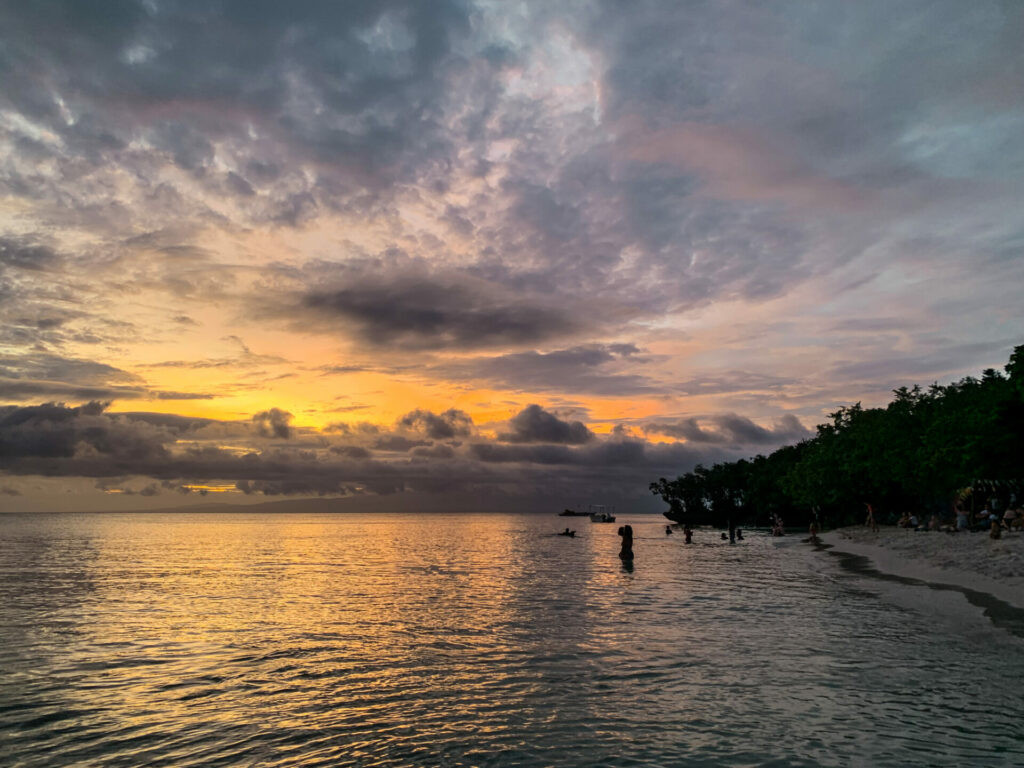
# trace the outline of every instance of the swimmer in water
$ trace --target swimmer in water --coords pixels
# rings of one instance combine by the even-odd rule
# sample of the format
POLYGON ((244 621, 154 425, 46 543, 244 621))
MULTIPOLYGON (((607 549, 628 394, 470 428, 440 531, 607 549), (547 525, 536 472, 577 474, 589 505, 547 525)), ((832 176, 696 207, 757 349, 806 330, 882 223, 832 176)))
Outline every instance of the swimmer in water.
POLYGON ((622 546, 619 555, 620 559, 626 562, 632 562, 634 558, 634 554, 632 549, 633 539, 633 533, 631 525, 625 525, 618 528, 618 533, 622 539, 622 546))

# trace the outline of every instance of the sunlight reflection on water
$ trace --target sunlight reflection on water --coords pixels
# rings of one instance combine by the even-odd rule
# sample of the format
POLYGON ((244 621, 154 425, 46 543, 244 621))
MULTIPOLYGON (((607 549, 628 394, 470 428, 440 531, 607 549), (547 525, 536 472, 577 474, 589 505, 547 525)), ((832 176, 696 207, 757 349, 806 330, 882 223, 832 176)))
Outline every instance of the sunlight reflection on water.
MULTIPOLYGON (((635 572, 622 570, 615 527, 574 520, 577 538, 554 536, 565 521, 552 515, 268 515, 238 514, 4 516, 0 548, 0 748, 13 765, 333 766, 342 765, 1010 765, 1024 763, 1024 742, 1006 718, 1020 707, 1017 686, 1024 668, 1020 642, 971 613, 962 627, 937 626, 929 615, 881 597, 871 581, 842 574, 830 559, 753 535, 734 548, 703 532, 689 548, 657 518, 629 518, 637 533, 635 572)), ((907 587, 910 604, 929 590, 907 587)))

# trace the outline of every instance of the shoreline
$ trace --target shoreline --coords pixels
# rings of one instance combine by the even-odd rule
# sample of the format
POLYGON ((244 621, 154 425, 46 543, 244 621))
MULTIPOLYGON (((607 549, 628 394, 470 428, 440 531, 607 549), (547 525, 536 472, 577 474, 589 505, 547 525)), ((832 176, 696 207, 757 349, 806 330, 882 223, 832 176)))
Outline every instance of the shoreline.
POLYGON ((963 532, 952 534, 942 532, 916 531, 882 526, 877 533, 859 525, 829 531, 819 536, 821 540, 833 552, 867 557, 877 570, 890 575, 987 593, 1019 609, 1024 609, 1024 532, 1003 535, 1000 540, 992 540, 986 532, 963 532))

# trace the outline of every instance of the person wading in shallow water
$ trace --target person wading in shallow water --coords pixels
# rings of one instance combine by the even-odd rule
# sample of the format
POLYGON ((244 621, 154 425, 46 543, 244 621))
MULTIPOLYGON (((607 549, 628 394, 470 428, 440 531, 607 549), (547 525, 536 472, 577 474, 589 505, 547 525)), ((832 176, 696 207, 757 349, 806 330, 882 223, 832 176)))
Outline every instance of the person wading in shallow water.
POLYGON ((622 539, 622 545, 620 550, 619 557, 625 562, 633 562, 634 556, 632 547, 633 543, 633 531, 631 525, 625 525, 618 528, 618 533, 622 539))

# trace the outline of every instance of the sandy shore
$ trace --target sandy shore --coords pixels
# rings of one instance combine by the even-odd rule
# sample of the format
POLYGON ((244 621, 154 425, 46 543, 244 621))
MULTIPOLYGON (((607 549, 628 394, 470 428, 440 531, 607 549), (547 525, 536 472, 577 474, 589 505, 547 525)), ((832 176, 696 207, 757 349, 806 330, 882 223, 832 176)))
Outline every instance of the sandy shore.
POLYGON ((1017 607, 1024 608, 1024 533, 1004 534, 1000 540, 993 540, 984 532, 948 534, 883 527, 875 534, 865 527, 847 527, 828 532, 821 538, 836 550, 869 557, 881 572, 939 583, 951 584, 988 593, 1017 607))

